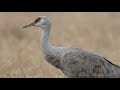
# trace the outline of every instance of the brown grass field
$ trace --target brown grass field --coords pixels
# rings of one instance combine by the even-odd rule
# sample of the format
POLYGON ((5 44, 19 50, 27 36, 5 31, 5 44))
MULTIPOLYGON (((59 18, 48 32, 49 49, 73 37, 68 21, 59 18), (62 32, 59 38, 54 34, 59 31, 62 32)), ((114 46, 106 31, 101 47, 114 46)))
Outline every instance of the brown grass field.
POLYGON ((52 29, 50 37, 50 42, 55 45, 58 46, 67 46, 78 47, 86 49, 104 57, 115 64, 120 65, 120 13, 118 12, 114 13, 110 12, 90 12, 78 12, 74 13, 70 12, 40 12, 35 13, 29 12, 0 12, 0 77, 3 78, 60 78, 65 77, 63 73, 45 61, 42 56, 40 45, 40 37, 41 31, 42 30, 37 27, 33 27, 24 29, 22 27, 27 24, 28 24, 32 21, 38 16, 43 16, 41 15, 47 16, 51 19, 52 23, 52 29))

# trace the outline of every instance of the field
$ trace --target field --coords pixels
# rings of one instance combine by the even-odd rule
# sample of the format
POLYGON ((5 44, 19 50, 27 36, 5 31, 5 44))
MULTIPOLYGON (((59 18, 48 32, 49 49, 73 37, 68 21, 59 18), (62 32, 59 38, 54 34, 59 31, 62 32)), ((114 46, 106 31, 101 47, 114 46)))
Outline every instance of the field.
POLYGON ((8 78, 65 78, 64 74, 59 70, 54 67, 48 63, 43 59, 41 50, 40 45, 40 37, 41 31, 42 30, 37 27, 33 27, 24 29, 22 27, 27 24, 28 24, 34 20, 37 16, 48 16, 50 19, 52 23, 52 29, 49 42, 50 41, 53 45, 57 46, 61 46, 68 47, 66 46, 78 47, 86 49, 89 51, 93 52, 106 58, 115 64, 120 65, 120 13, 118 12, 114 13, 110 12, 83 12, 73 12, 75 13, 69 12, 33 12, 0 12, 0 77, 3 78, 3 77, 8 78))

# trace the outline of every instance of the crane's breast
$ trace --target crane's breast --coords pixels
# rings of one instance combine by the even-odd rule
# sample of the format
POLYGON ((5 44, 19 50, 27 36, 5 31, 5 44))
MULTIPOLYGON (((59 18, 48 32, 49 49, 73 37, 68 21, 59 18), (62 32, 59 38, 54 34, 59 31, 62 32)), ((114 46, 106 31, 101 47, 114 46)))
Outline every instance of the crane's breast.
POLYGON ((52 55, 46 55, 45 58, 47 61, 49 63, 57 68, 61 69, 59 68, 61 68, 60 61, 58 58, 52 55))

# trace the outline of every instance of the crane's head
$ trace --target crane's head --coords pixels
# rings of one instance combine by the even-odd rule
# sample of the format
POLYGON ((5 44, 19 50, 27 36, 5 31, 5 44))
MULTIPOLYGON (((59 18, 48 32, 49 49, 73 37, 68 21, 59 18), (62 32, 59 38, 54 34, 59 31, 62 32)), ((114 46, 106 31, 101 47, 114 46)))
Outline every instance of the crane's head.
POLYGON ((23 27, 24 28, 32 26, 41 27, 43 29, 44 29, 51 25, 51 23, 49 19, 50 18, 48 18, 45 16, 40 16, 38 17, 31 23, 23 27))

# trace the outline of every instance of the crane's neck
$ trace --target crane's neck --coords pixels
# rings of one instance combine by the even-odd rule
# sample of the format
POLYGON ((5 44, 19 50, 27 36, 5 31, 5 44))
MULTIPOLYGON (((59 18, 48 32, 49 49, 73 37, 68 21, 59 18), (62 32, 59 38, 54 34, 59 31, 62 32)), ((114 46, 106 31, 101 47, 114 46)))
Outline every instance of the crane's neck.
POLYGON ((45 59, 51 64, 57 68, 62 68, 60 64, 60 62, 59 59, 60 61, 59 56, 60 56, 58 47, 56 47, 52 46, 49 42, 49 36, 50 34, 51 26, 50 26, 42 31, 41 40, 41 48, 45 59))
POLYGON ((48 27, 44 29, 43 29, 41 37, 41 48, 43 53, 45 54, 49 54, 50 52, 50 50, 52 47, 49 42, 49 38, 51 27, 51 25, 48 25, 48 27))

